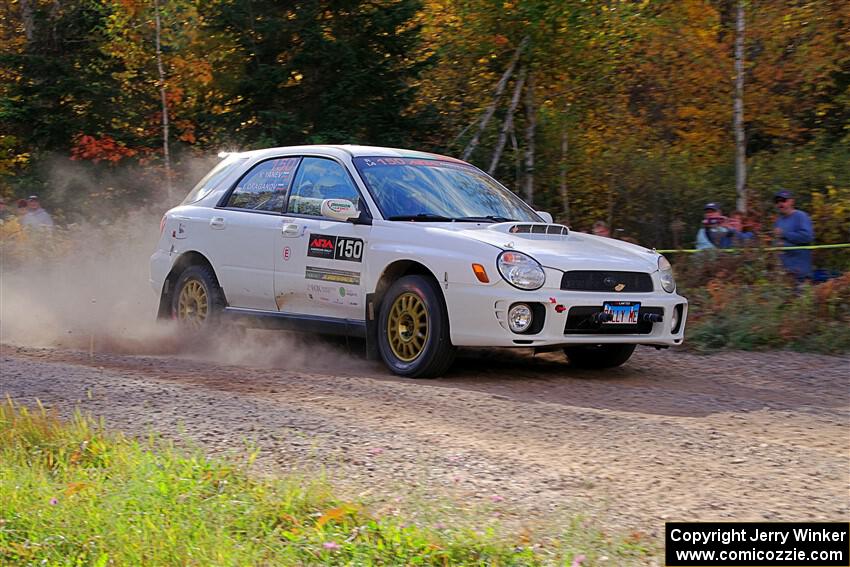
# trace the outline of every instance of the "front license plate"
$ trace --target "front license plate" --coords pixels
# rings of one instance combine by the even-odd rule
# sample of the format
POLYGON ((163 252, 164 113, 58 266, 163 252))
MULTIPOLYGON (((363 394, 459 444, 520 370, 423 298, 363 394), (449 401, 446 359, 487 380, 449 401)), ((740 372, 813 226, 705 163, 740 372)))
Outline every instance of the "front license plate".
POLYGON ((603 312, 612 314, 612 319, 604 324, 608 325, 633 325, 638 323, 638 319, 640 306, 640 302, 607 302, 603 303, 603 312))

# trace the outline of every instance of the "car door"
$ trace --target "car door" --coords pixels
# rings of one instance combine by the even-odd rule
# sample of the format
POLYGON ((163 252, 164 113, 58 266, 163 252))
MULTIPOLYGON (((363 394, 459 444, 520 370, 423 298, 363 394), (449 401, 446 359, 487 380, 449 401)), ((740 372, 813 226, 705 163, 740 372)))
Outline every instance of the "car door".
POLYGON ((230 306, 236 307, 274 311, 276 307, 274 296, 275 257, 281 233, 282 221, 281 213, 300 157, 279 157, 262 161, 253 166, 237 183, 212 214, 209 224, 208 252, 220 283, 230 306))
POLYGON ((335 220, 321 215, 321 206, 323 199, 349 199, 360 210, 365 206, 350 174, 344 166, 333 159, 316 157, 304 157, 289 195, 276 263, 275 282, 276 306, 282 313, 315 315, 329 317, 361 320, 365 318, 364 275, 367 245, 371 226, 335 220))

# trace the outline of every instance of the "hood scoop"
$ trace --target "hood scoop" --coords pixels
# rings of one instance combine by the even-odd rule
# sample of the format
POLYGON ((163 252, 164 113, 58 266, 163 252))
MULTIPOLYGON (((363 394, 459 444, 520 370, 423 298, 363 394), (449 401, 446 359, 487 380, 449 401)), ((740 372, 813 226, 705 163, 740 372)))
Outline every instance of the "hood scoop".
POLYGON ((540 240, 561 240, 566 238, 569 233, 568 227, 560 224, 532 223, 520 223, 508 222, 506 223, 500 223, 489 226, 488 229, 527 239, 540 240))

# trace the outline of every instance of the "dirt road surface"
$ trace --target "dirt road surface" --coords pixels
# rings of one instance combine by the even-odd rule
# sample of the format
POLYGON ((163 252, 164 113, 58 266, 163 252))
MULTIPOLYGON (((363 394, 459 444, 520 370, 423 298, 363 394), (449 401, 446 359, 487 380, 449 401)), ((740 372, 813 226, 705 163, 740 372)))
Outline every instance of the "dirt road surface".
POLYGON ((634 529, 659 537, 664 521, 757 520, 848 520, 850 511, 850 359, 792 353, 729 353, 706 356, 641 348, 625 367, 600 373, 568 368, 562 355, 507 351, 465 352, 447 378, 428 381, 400 379, 389 375, 380 364, 350 358, 339 348, 321 344, 281 370, 256 361, 213 357, 213 361, 171 355, 151 356, 112 354, 2 346, 0 393, 23 405, 37 400, 67 415, 76 408, 104 418, 107 425, 135 435, 155 431, 167 437, 191 441, 209 452, 241 452, 250 444, 260 449, 259 463, 270 471, 324 467, 331 480, 369 495, 407 492, 483 503, 514 519, 546 523, 575 513, 618 531, 634 529))

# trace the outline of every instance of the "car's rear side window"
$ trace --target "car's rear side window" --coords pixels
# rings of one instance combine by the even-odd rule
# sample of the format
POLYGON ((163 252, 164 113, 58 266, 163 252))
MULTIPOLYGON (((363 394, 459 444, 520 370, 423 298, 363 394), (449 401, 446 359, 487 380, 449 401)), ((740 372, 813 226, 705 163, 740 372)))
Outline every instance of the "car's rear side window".
POLYGON ((212 191, 217 188, 222 181, 236 168, 245 162, 248 158, 239 158, 231 156, 218 163, 207 175, 202 178, 185 198, 181 204, 185 205, 196 202, 208 195, 212 191))
POLYGON ((239 182, 229 196, 226 207, 265 211, 281 212, 295 173, 301 158, 297 157, 286 157, 267 160, 255 165, 239 182))

